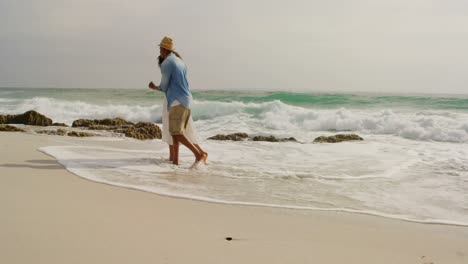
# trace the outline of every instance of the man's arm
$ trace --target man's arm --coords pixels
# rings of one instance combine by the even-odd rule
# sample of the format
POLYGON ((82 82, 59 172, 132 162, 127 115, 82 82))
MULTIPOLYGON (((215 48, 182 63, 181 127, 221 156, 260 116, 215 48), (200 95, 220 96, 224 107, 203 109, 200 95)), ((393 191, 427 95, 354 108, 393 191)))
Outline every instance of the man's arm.
POLYGON ((168 62, 162 64, 161 67, 161 73, 162 75, 160 84, 158 87, 160 91, 165 92, 166 92, 168 88, 173 66, 171 62, 170 64, 170 61, 166 61, 168 62))

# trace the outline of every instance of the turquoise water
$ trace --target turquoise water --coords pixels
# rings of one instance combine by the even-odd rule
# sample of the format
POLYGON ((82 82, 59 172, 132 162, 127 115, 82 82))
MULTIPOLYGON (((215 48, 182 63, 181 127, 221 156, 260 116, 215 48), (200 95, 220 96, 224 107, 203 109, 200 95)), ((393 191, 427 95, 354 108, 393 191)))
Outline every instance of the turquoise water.
MULTIPOLYGON (((306 93, 276 92, 249 92, 241 91, 237 92, 229 91, 193 91, 194 100, 201 101, 234 102, 253 103, 260 103, 269 102, 277 100, 288 105, 312 108, 332 109, 337 108, 362 109, 367 108, 402 108, 423 109, 468 111, 468 95, 450 96, 438 96, 421 95, 417 96, 397 95, 360 94, 306 93)), ((147 106, 161 101, 163 97, 161 93, 152 91, 148 89, 75 89, 39 88, 30 89, 20 88, 0 88, 0 98, 9 99, 31 99, 37 97, 46 97, 61 100, 81 101, 91 103, 137 104, 147 106)))

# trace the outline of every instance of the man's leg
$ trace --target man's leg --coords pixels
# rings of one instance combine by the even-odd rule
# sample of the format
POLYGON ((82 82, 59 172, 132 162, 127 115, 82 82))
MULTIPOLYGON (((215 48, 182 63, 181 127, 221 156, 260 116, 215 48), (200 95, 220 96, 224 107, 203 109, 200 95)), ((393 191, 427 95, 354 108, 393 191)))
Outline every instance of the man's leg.
POLYGON ((203 156, 203 153, 199 152, 191 142, 187 140, 185 136, 183 135, 172 135, 173 139, 175 148, 175 158, 173 162, 173 164, 178 165, 179 153, 178 148, 179 150, 179 143, 181 143, 193 152, 194 156, 195 154, 196 161, 198 161, 202 160, 203 156))
POLYGON ((190 109, 185 108, 181 105, 170 107, 169 112, 169 130, 171 134, 173 139, 174 149, 174 157, 173 164, 178 165, 179 157, 179 143, 181 143, 193 152, 194 155, 197 162, 201 161, 204 156, 197 148, 195 148, 191 142, 187 140, 187 139, 183 134, 190 116, 190 109))
POLYGON ((174 165, 179 165, 179 142, 173 135, 173 160, 172 160, 174 165))
POLYGON ((174 145, 169 145, 169 161, 173 161, 174 159, 174 145))

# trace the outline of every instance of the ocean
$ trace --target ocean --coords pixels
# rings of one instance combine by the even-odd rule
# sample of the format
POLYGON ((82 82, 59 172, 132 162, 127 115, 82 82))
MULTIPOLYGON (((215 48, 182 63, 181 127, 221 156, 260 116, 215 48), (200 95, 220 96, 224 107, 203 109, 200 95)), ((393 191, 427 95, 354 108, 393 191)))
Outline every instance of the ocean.
MULTIPOLYGON (((177 167, 166 162, 167 149, 161 140, 148 141, 144 144, 133 139, 118 137, 81 139, 85 144, 45 147, 40 150, 54 157, 72 173, 91 180, 175 197, 230 204, 265 206, 306 210, 340 211, 373 215, 416 222, 461 225, 468 226, 468 96, 394 95, 363 94, 267 92, 245 91, 194 91, 193 116, 195 128, 200 136, 200 144, 209 154, 209 164, 196 170, 188 170, 194 158, 187 150, 181 150, 181 166, 177 167), (278 143, 245 141, 239 142, 206 140, 212 135, 243 132, 253 135, 273 135, 277 137, 294 137, 299 141, 278 143), (316 137, 338 133, 354 133, 363 137, 365 141, 331 144, 312 143, 316 137), (111 147, 100 142, 128 141, 128 148, 111 147)), ((142 121, 161 123, 163 94, 146 89, 46 89, 0 88, 0 114, 17 114, 33 109, 57 121, 69 124, 80 118, 95 119, 119 117, 135 122, 142 121)))

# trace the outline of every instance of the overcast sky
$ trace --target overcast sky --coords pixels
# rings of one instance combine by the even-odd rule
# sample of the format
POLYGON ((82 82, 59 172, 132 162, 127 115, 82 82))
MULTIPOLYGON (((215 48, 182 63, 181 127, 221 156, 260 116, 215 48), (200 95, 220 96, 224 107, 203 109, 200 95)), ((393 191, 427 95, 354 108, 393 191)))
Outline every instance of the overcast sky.
POLYGON ((239 0, 233 1, 211 0, 184 1, 134 0, 0 0, 0 87, 63 87, 102 88, 143 88, 151 79, 159 83, 160 75, 156 63, 159 41, 166 35, 174 39, 176 48, 182 55, 189 69, 189 76, 192 89, 229 90, 247 89, 295 91, 346 91, 432 93, 468 93, 468 0, 290 0, 286 1, 266 0, 239 0))

